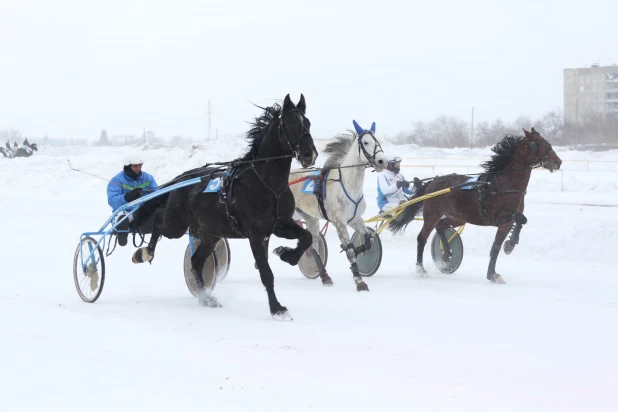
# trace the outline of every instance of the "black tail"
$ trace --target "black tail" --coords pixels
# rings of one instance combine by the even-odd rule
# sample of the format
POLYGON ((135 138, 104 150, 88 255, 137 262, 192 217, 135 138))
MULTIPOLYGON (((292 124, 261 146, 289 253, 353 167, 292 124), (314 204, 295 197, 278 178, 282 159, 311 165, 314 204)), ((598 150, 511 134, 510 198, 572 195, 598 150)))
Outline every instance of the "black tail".
MULTIPOLYGON (((412 222, 416 216, 421 210, 424 202, 418 202, 409 205, 405 207, 403 212, 395 219, 394 219, 389 223, 388 228, 392 233, 397 234, 403 233, 410 222, 412 222)), ((414 195, 410 200, 420 197, 424 195, 429 182, 427 182, 417 189, 417 191, 414 195)))

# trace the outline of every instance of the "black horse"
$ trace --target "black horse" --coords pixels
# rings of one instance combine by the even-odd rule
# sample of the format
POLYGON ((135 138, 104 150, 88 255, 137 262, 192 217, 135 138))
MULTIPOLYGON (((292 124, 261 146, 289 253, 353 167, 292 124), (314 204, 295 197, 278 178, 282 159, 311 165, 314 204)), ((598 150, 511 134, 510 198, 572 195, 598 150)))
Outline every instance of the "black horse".
MULTIPOLYGON (((199 239, 200 243, 191 259, 192 270, 200 290, 200 302, 206 306, 219 307, 219 303, 212 295, 212 285, 205 285, 202 272, 205 261, 221 238, 248 238, 262 282, 266 289, 271 313, 275 319, 292 320, 287 309, 278 302, 274 289, 274 275, 268 263, 267 247, 270 235, 288 239, 298 239, 297 248, 278 247, 274 252, 283 261, 295 266, 312 243, 311 233, 296 224, 292 218, 295 208, 295 200, 287 184, 292 158, 296 158, 305 167, 313 166, 318 155, 310 133, 310 123, 305 114, 306 107, 304 95, 296 106, 287 94, 282 107, 278 104, 265 108, 263 114, 255 120, 246 137, 251 146, 245 156, 232 162, 228 177, 223 179, 221 192, 205 192, 209 179, 202 183, 175 190, 145 203, 139 210, 136 217, 137 226, 155 213, 153 231, 148 247, 138 249, 133 256, 134 264, 153 260, 157 242, 161 235, 171 239, 181 238, 189 228, 191 235, 199 239)), ((184 173, 162 187, 200 176, 207 176, 217 169, 207 165, 184 173)))
POLYGON ((29 149, 28 147, 20 147, 16 149, 13 150, 14 154, 14 157, 29 157, 33 155, 34 151, 38 151, 38 148, 36 143, 29 145, 29 149))

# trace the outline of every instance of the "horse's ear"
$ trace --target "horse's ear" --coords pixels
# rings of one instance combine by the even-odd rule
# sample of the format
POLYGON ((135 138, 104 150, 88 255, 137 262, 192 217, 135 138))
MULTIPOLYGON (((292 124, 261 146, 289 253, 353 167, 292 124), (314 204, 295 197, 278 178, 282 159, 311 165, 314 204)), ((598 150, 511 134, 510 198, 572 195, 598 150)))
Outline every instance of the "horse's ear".
POLYGON ((522 128, 523 132, 524 130, 525 137, 530 137, 530 132, 529 132, 526 130, 522 128))
POLYGON ((533 126, 531 129, 531 133, 534 134, 538 134, 538 133, 533 126))
POLYGON ((354 120, 353 119, 353 124, 356 131, 359 136, 362 132, 363 134, 364 129, 354 120))
POLYGON ((304 115, 306 111, 306 104, 305 99, 303 94, 301 92, 301 97, 296 107, 297 107, 298 111, 299 109, 304 115))
POLYGON ((376 128, 376 124, 377 123, 373 122, 371 127, 370 130, 371 132, 375 134, 376 128))
POLYGON ((283 111, 286 111, 293 110, 295 107, 294 103, 292 102, 289 94, 287 94, 284 99, 283 111))

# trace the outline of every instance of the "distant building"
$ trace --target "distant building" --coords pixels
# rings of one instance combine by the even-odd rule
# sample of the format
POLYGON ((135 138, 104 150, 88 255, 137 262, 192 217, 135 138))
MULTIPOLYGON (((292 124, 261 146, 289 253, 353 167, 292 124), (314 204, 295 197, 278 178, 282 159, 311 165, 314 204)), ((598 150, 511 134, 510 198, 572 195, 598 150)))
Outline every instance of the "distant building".
POLYGON ((565 121, 571 123, 581 122, 588 116, 592 114, 605 114, 618 116, 618 66, 600 66, 594 63, 591 67, 587 68, 564 69, 564 113, 565 121))

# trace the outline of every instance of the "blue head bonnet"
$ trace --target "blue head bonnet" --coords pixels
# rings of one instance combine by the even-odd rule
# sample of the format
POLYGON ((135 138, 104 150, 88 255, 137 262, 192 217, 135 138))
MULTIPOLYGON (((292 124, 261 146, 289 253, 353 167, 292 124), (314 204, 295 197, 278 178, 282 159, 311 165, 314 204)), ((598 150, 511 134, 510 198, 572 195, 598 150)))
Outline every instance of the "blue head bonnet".
POLYGON ((364 134, 368 133, 375 134, 376 128, 376 124, 377 123, 373 122, 371 127, 370 130, 363 129, 355 120, 353 120, 353 124, 356 132, 357 132, 359 140, 364 134))

